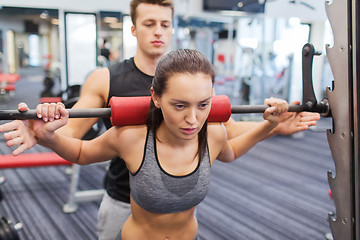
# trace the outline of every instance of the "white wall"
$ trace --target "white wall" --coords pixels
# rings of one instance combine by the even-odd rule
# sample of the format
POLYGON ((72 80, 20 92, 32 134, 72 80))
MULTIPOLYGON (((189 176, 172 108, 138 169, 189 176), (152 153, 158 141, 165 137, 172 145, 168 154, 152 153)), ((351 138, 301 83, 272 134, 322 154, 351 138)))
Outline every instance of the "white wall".
MULTIPOLYGON (((316 0, 294 1, 297 3, 293 4, 289 3, 289 0, 272 0, 265 3, 265 16, 272 17, 285 17, 283 18, 297 17, 305 21, 318 21, 326 19, 325 4, 326 0, 316 0), (300 2, 304 2, 315 8, 315 10, 311 9, 300 2)), ((211 13, 202 11, 202 0, 174 0, 176 7, 176 13, 180 15, 195 16, 207 16, 220 17, 219 14, 211 13)), ((233 16, 239 16, 239 13, 234 13, 233 16)), ((232 14, 228 13, 223 15, 224 17, 232 14)))
POLYGON ((38 8, 49 8, 69 10, 76 11, 82 11, 86 12, 88 11, 93 12, 98 10, 109 11, 119 11, 128 12, 130 0, 100 0, 102 1, 96 0, 63 0, 59 1, 51 0, 43 1, 45 0, 15 0, 17 1, 11 0, 0 0, 0 5, 5 6, 29 7, 38 8))
MULTIPOLYGON (((311 41, 315 44, 316 49, 321 49, 324 44, 323 40, 323 23, 327 18, 325 10, 325 4, 326 0, 317 0, 295 1, 295 4, 291 4, 289 0, 274 0, 266 2, 264 16, 269 17, 283 18, 298 17, 304 22, 313 23, 314 31, 312 31, 311 41), (316 9, 309 8, 300 2, 305 2, 316 9)), ((46 1, 42 0, 0 0, 0 6, 36 7, 37 8, 48 8, 59 9, 63 11, 98 12, 99 11, 118 11, 128 13, 130 0, 75 0, 66 0, 58 1, 50 0, 46 1)), ((239 18, 239 12, 225 14, 205 12, 202 10, 203 0, 174 0, 175 4, 175 14, 179 15, 201 17, 205 18, 212 21, 219 21, 231 24, 234 20, 234 17, 239 18)), ((321 91, 319 89, 321 77, 322 62, 322 58, 317 58, 314 63, 317 65, 314 70, 314 81, 317 92, 321 91)), ((293 91, 299 91, 296 82, 293 86, 293 91)), ((294 75, 300 77, 298 72, 294 72, 294 75)))
MULTIPOLYGON (((0 0, 0 5, 7 6, 29 7, 62 9, 66 10, 81 11, 94 11, 98 10, 111 11, 119 11, 127 13, 129 12, 129 6, 130 0, 75 0, 63 0, 59 1, 51 0, 46 1, 42 0, 0 0)), ((298 17, 305 21, 317 21, 326 19, 325 6, 325 0, 311 0, 303 1, 316 8, 313 10, 301 4, 300 1, 295 1, 297 4, 290 4, 288 0, 272 0, 265 3, 265 14, 274 17, 298 17)), ((176 14, 192 16, 201 16, 202 14, 220 17, 216 14, 204 13, 202 10, 202 0, 174 0, 175 2, 176 14)))
POLYGON ((325 4, 326 0, 305 0, 301 1, 297 0, 295 4, 291 4, 289 0, 274 0, 266 2, 265 7, 265 15, 273 17, 284 17, 288 18, 293 17, 297 17, 304 21, 310 21, 308 22, 325 20, 327 18, 325 10, 325 4), (315 8, 315 10, 312 9, 300 3, 303 2, 315 8))

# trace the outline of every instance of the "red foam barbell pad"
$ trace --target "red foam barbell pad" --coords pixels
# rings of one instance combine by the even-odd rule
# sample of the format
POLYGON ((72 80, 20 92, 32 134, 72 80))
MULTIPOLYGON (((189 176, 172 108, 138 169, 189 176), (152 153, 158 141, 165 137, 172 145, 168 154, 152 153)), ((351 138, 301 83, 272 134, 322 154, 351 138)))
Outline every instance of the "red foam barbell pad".
POLYGON ((50 166, 65 165, 69 165, 73 164, 73 163, 66 160, 60 157, 60 156, 53 152, 50 152, 46 153, 23 153, 18 156, 8 155, 0 155, 0 169, 7 168, 12 168, 31 167, 50 166))
POLYGON ((231 106, 229 98, 225 95, 217 95, 212 98, 212 104, 210 112, 208 118, 208 122, 227 122, 229 119, 231 115, 231 106))
POLYGON ((141 97, 112 97, 110 100, 109 105, 111 108, 111 121, 112 125, 116 126, 135 125, 140 125, 145 123, 147 116, 150 104, 151 96, 143 96, 141 97))
MULTIPOLYGON (((138 125, 145 124, 150 104, 151 96, 143 96, 141 97, 112 97, 110 100, 109 105, 111 108, 111 119, 112 125, 117 126, 134 125, 138 125)), ((208 119, 209 122, 227 122, 231 115, 231 107, 229 98, 225 95, 219 95, 212 98, 212 104, 210 112, 208 119)))

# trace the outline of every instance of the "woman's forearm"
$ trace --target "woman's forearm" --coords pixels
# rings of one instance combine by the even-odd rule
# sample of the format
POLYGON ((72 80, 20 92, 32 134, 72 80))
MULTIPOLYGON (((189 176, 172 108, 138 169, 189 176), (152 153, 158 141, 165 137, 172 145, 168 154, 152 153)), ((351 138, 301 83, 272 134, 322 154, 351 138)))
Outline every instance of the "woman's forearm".
MULTIPOLYGON (((252 121, 254 122, 246 121, 235 121, 231 118, 229 121, 224 124, 226 128, 227 134, 229 140, 233 138, 235 138, 262 124, 263 124, 264 121, 252 121)), ((264 140, 270 137, 278 134, 277 131, 278 126, 274 128, 260 140, 264 140)))
POLYGON ((63 158, 71 162, 78 164, 84 164, 79 161, 81 153, 82 144, 82 140, 68 137, 60 135, 61 134, 54 133, 52 137, 50 139, 46 139, 46 140, 39 139, 39 144, 40 144, 51 149, 63 158))
POLYGON ((277 126, 277 123, 274 123, 266 120, 262 122, 257 124, 257 126, 240 135, 229 140, 229 143, 232 147, 234 151, 235 157, 236 158, 238 158, 244 154, 248 151, 260 141, 267 137, 271 131, 277 126))

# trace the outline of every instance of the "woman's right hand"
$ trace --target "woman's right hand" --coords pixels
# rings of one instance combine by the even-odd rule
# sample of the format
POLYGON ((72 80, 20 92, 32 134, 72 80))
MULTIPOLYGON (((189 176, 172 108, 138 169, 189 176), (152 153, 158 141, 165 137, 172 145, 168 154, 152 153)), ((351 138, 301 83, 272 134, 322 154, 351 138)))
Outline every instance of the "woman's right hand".
MULTIPOLYGON (((63 126, 67 123, 68 117, 68 112, 62 103, 56 104, 41 104, 37 106, 37 115, 43 119, 35 120, 15 120, 11 122, 0 125, 0 132, 5 132, 4 137, 7 142, 6 143, 8 147, 19 146, 13 151, 13 155, 18 155, 24 151, 31 148, 40 141, 45 141, 51 137, 55 130, 63 126)), ((24 103, 20 103, 18 106, 18 111, 24 111, 28 110, 28 106, 24 103)))
POLYGON ((65 109, 65 105, 60 102, 56 103, 46 103, 37 105, 36 109, 36 113, 39 119, 42 119, 42 121, 36 120, 34 121, 34 125, 33 129, 36 137, 41 141, 46 141, 50 139, 55 131, 60 128, 67 124, 68 119, 69 115, 68 111, 65 109))

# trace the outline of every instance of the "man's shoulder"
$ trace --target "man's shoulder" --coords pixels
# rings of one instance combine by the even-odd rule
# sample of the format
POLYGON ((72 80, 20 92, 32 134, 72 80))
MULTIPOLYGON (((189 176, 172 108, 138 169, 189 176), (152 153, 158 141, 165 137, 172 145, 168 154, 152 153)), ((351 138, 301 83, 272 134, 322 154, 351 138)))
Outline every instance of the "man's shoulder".
POLYGON ((132 58, 131 59, 127 59, 118 63, 112 65, 108 67, 111 75, 117 75, 126 72, 134 70, 135 68, 134 62, 132 58))

